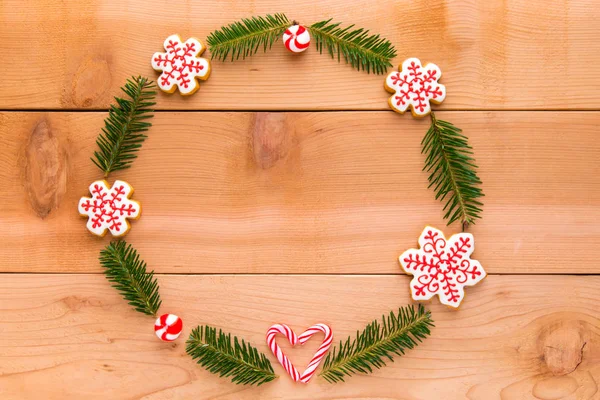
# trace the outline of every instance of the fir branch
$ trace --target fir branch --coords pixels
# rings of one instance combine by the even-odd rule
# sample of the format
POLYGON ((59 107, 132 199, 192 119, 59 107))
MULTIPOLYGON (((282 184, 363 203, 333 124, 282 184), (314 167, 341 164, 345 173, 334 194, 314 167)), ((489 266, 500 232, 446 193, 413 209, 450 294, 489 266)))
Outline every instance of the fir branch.
POLYGON ((154 272, 147 273, 145 261, 141 260, 135 249, 130 245, 123 241, 112 242, 104 249, 100 252, 100 263, 105 269, 105 273, 108 280, 113 283, 113 287, 120 291, 124 298, 138 311, 155 317, 161 304, 159 293, 158 283, 154 276, 154 272))
POLYGON ((431 125, 422 142, 422 153, 427 154, 425 165, 423 169, 430 173, 429 178, 429 187, 433 187, 436 194, 435 198, 442 201, 448 198, 444 207, 445 213, 444 218, 449 220, 448 225, 460 219, 465 229, 469 224, 474 224, 476 219, 480 217, 482 203, 478 199, 484 195, 480 187, 481 181, 476 172, 476 166, 472 157, 473 152, 468 143, 467 137, 461 134, 461 130, 448 122, 437 119, 432 111, 431 116, 431 125))
POLYGON ((141 132, 147 131, 152 124, 145 120, 153 117, 153 110, 149 109, 156 104, 153 102, 155 94, 153 82, 139 76, 130 78, 122 89, 129 99, 115 97, 116 105, 111 105, 108 117, 105 121, 105 125, 96 142, 100 150, 95 152, 92 161, 104 172, 106 177, 113 171, 129 168, 133 160, 137 157, 135 153, 140 149, 143 142, 147 136, 141 132))
POLYGON ((290 23, 285 14, 278 14, 254 17, 244 19, 240 22, 235 22, 211 33, 207 38, 207 43, 212 57, 225 62, 231 53, 231 61, 241 58, 243 59, 256 53, 262 45, 264 51, 271 48, 274 42, 278 40, 290 23))
POLYGON ((339 27, 340 23, 331 23, 331 19, 312 24, 308 29, 315 43, 317 50, 322 53, 324 47, 333 58, 337 57, 339 63, 342 55, 346 62, 358 70, 364 70, 378 74, 382 74, 386 72, 388 68, 392 66, 391 61, 396 55, 396 50, 390 41, 377 35, 369 35, 369 31, 362 28, 357 29, 353 29, 354 25, 351 25, 343 29, 339 27))
POLYGON ((383 316, 381 325, 376 319, 370 323, 362 332, 358 332, 354 340, 350 337, 344 342, 340 341, 339 348, 335 348, 325 359, 323 369, 319 375, 331 383, 343 381, 345 376, 350 376, 356 373, 372 373, 373 367, 378 369, 386 365, 384 358, 393 362, 393 355, 404 355, 405 351, 415 347, 430 334, 430 327, 434 327, 430 312, 425 310, 423 306, 419 305, 417 310, 412 306, 400 308, 396 316, 392 311, 388 317, 383 316))
POLYGON ((274 372, 270 362, 266 356, 248 343, 243 340, 239 341, 235 336, 231 342, 231 334, 226 334, 220 330, 207 326, 199 326, 193 329, 187 342, 186 351, 194 360, 213 374, 217 374, 221 377, 231 377, 232 382, 238 384, 260 385, 271 381, 278 377, 274 372))

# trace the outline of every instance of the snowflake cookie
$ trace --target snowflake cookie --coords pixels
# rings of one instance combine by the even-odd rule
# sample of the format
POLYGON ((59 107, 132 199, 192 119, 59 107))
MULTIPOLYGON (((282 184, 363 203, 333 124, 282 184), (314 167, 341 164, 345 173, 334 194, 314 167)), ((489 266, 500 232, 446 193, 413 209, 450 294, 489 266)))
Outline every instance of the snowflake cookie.
POLYGON ((413 300, 428 300, 437 294, 442 304, 457 308, 464 298, 464 286, 473 286, 486 277, 486 273, 479 262, 470 258, 474 248, 474 236, 469 233, 463 233, 455 234, 446 241, 443 232, 428 225, 423 231, 419 239, 420 249, 409 249, 402 254, 399 259, 402 267, 406 273, 414 276, 410 284, 413 300))
POLYGON ((129 199, 134 190, 127 182, 117 180, 109 190, 107 181, 100 180, 92 183, 88 188, 93 197, 82 197, 79 202, 78 209, 81 216, 88 217, 87 227, 89 231, 98 236, 105 236, 107 229, 114 237, 119 237, 125 235, 130 229, 128 218, 135 219, 139 218, 141 214, 141 206, 138 202, 129 199))
POLYGON ((402 114, 410 107, 414 117, 423 117, 427 115, 431 112, 430 102, 437 104, 441 103, 445 98, 446 94, 446 90, 444 85, 437 83, 441 76, 441 70, 437 65, 429 63, 423 67, 419 59, 415 58, 409 58, 403 62, 401 71, 397 72, 393 72, 388 75, 385 82, 385 88, 390 92, 395 94, 389 98, 389 104, 392 109, 402 114))
POLYGON ((206 59, 199 57, 204 51, 205 47, 198 39, 190 38, 183 42, 181 38, 176 34, 168 37, 164 43, 165 53, 156 52, 152 57, 152 65, 153 69, 162 73, 159 77, 157 83, 159 88, 168 93, 173 93, 177 87, 182 95, 190 95, 196 92, 200 88, 197 79, 204 80, 208 79, 211 71, 210 62, 206 59))

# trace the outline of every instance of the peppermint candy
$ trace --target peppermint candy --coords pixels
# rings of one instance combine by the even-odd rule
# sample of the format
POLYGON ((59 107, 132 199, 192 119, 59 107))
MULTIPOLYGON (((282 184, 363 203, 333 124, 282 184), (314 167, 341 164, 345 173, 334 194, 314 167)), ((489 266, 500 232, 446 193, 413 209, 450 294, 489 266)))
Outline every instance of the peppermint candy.
POLYGON ((266 337, 269 347, 280 363, 295 382, 307 383, 312 377, 321 361, 329 349, 333 340, 333 336, 330 327, 322 323, 319 323, 308 328, 305 332, 298 336, 287 325, 281 324, 276 324, 270 327, 266 337), (282 351, 276 342, 276 335, 281 334, 285 336, 293 347, 298 343, 302 345, 308 341, 313 335, 322 331, 325 336, 321 345, 309 363, 305 371, 300 375, 296 368, 282 351))
POLYGON ((304 51, 309 47, 311 38, 309 32, 304 26, 295 24, 291 26, 284 32, 283 37, 283 41, 286 48, 290 51, 294 53, 300 53, 304 51))
POLYGON ((156 321, 154 327, 156 335, 162 340, 168 342, 176 340, 180 335, 183 328, 183 324, 181 318, 173 314, 164 314, 159 317, 156 321))

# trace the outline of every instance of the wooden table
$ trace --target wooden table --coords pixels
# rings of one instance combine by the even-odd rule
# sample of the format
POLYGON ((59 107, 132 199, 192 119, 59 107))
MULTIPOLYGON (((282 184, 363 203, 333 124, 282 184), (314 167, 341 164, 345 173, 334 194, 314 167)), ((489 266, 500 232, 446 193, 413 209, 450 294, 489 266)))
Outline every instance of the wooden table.
MULTIPOLYGON (((0 5, 0 187, 0 399, 335 399, 600 399, 600 68, 600 8, 594 0, 426 1, 280 1, 4 0, 0 5), (170 345, 155 339, 152 319, 132 311, 105 279, 98 263, 98 253, 109 241, 88 234, 75 206, 90 182, 101 176, 90 160, 108 106, 127 77, 139 74, 156 78, 149 59, 170 33, 205 38, 211 31, 240 18, 283 11, 291 18, 308 24, 329 17, 381 33, 398 47, 397 64, 410 55, 439 64, 449 95, 437 114, 462 128, 473 146, 486 195, 483 219, 470 229, 477 239, 475 255, 491 276, 468 293, 459 312, 431 302, 436 328, 424 344, 372 375, 351 377, 345 384, 332 385, 317 377, 308 385, 293 384, 274 363, 280 379, 259 388, 237 386, 200 368, 184 353, 184 338, 170 345)), ((277 44, 271 52, 233 63, 213 62, 213 75, 192 98, 159 94, 154 125, 134 167, 111 176, 132 182, 145 213, 127 237, 159 277, 164 312, 179 314, 185 321, 184 337, 198 324, 210 324, 248 339, 266 353, 265 331, 274 322, 286 322, 299 331, 317 321, 329 322, 340 340, 381 315, 411 302, 408 290, 409 277, 401 273, 396 257, 414 244, 425 223, 444 228, 442 206, 428 189, 419 145, 429 122, 389 111, 382 77, 359 72, 310 50, 296 57, 277 44)), ((316 343, 290 353, 300 365, 308 360, 316 343)), ((448 235, 461 229, 456 224, 445 229, 448 235)))

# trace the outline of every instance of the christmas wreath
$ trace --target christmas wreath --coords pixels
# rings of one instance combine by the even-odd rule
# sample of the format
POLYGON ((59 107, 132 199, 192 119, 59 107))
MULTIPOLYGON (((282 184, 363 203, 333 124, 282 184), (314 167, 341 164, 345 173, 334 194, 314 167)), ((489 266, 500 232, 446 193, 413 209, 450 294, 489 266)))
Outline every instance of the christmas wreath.
MULTIPOLYGON (((430 105, 442 103, 446 96, 446 87, 439 82, 442 74, 438 66, 431 63, 423 65, 418 58, 407 58, 399 69, 386 75, 383 87, 392 94, 388 99, 390 108, 403 115, 408 109, 417 118, 429 116, 431 123, 421 142, 425 159, 423 170, 428 172, 429 186, 443 204, 448 225, 459 221, 463 232, 446 239, 440 230, 427 226, 418 238, 419 248, 406 250, 399 258, 400 265, 407 274, 413 275, 410 287, 414 301, 428 300, 438 294, 441 303, 457 309, 464 297, 464 287, 474 285, 487 276, 480 263, 470 257, 474 249, 474 236, 465 231, 481 217, 483 193, 471 147, 460 129, 448 122, 437 119, 430 105)), ((107 180, 112 172, 129 168, 140 150, 150 128, 157 87, 163 92, 190 95, 200 89, 200 81, 208 79, 212 68, 210 59, 200 57, 205 50, 203 42, 195 38, 184 39, 172 34, 164 42, 164 52, 157 52, 151 58, 152 67, 160 73, 156 85, 146 77, 132 77, 122 88, 124 97, 116 97, 98 140, 92 161, 102 172, 104 178, 89 184, 89 196, 82 197, 78 204, 79 213, 87 218, 87 229, 95 235, 121 237, 131 229, 130 221, 141 217, 142 205, 131 198, 135 189, 128 183, 118 180, 110 184, 107 180)), ((430 313, 421 305, 408 305, 373 321, 353 336, 342 340, 330 351, 334 334, 327 324, 317 323, 298 335, 288 325, 276 323, 266 331, 266 341, 273 354, 294 381, 306 383, 313 377, 323 359, 323 366, 319 375, 329 382, 339 382, 356 373, 369 373, 416 346, 429 335, 433 324, 430 313), (292 346, 304 343, 320 333, 325 338, 304 372, 299 372, 277 344, 277 336, 285 336, 292 346)), ((301 53, 308 49, 312 41, 319 54, 324 52, 360 71, 378 74, 386 74, 397 51, 388 40, 352 25, 344 27, 328 19, 305 26, 289 20, 283 13, 245 19, 212 32, 206 40, 212 58, 224 62, 250 57, 260 49, 267 52, 280 37, 288 51, 301 53)), ((176 341, 183 329, 183 322, 177 315, 158 314, 161 304, 158 281, 134 248, 121 239, 110 243, 101 251, 99 259, 107 278, 135 310, 155 318, 155 333, 163 341, 176 341)), ((237 384, 261 385, 277 378, 269 358, 244 340, 211 326, 206 325, 193 328, 187 341, 186 352, 202 367, 237 384)))

